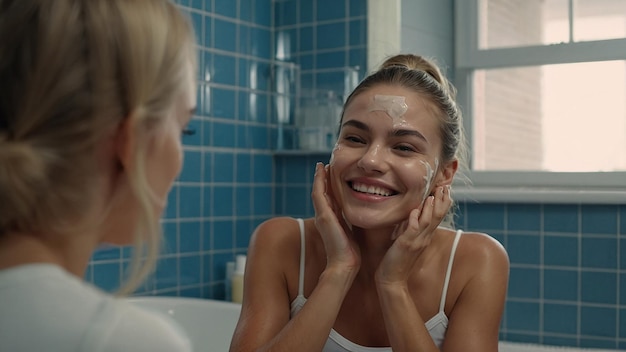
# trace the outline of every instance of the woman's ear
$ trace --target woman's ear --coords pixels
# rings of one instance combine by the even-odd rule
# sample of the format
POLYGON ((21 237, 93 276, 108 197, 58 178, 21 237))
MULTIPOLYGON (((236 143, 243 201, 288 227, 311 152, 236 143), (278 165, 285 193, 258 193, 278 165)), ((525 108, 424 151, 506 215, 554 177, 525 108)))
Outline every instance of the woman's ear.
POLYGON ((435 187, 450 185, 452 184, 454 177, 458 169, 458 159, 453 159, 441 167, 439 174, 435 183, 435 187))
POLYGON ((123 170, 127 170, 132 168, 135 159, 133 158, 137 144, 137 119, 132 114, 121 121, 118 127, 115 144, 115 155, 123 170))

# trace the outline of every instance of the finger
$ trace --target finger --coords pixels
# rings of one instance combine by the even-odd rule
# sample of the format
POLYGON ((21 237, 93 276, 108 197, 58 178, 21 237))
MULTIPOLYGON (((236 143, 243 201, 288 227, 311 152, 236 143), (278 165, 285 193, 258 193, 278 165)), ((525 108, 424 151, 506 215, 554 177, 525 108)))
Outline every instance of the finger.
POLYGON ((326 172, 322 163, 318 162, 316 165, 312 191, 311 195, 315 212, 318 214, 329 209, 328 201, 326 195, 326 172))

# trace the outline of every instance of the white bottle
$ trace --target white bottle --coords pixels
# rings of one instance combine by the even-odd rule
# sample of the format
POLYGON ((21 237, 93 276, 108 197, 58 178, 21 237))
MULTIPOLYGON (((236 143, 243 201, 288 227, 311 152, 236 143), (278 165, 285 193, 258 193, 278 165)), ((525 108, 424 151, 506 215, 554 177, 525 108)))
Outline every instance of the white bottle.
POLYGON ((241 303, 243 298, 244 271, 245 270, 246 260, 247 259, 245 255, 237 255, 236 258, 235 270, 234 270, 231 281, 231 287, 232 291, 231 296, 232 302, 241 303))

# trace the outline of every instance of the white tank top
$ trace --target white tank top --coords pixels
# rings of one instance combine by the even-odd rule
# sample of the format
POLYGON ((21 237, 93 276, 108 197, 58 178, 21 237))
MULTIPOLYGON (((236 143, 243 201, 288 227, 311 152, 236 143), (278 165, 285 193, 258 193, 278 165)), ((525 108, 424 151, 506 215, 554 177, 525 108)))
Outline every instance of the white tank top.
MULTIPOLYGON (((444 309, 451 271, 457 246, 463 230, 457 230, 452 247, 445 278, 438 313, 424 324, 438 349, 442 347, 444 337, 447 330, 448 322, 448 318, 445 313, 444 309)), ((386 352, 393 350, 389 347, 367 347, 356 344, 345 338, 332 328, 328 339, 322 351, 323 352, 386 352)), ((304 278, 305 248, 305 234, 304 223, 302 219, 297 219, 300 228, 301 246, 299 277, 298 295, 291 303, 291 317, 295 316, 307 301, 303 294, 304 278)))

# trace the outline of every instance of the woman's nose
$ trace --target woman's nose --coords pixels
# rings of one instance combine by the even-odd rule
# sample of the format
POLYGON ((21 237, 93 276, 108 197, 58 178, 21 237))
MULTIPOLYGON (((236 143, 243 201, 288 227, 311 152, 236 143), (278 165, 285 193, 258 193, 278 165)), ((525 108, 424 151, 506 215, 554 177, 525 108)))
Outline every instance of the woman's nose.
POLYGON ((385 156, 384 149, 381 145, 377 144, 375 145, 371 145, 367 148, 365 152, 358 161, 357 166, 358 166, 366 171, 381 172, 386 171, 387 163, 387 159, 385 156))

